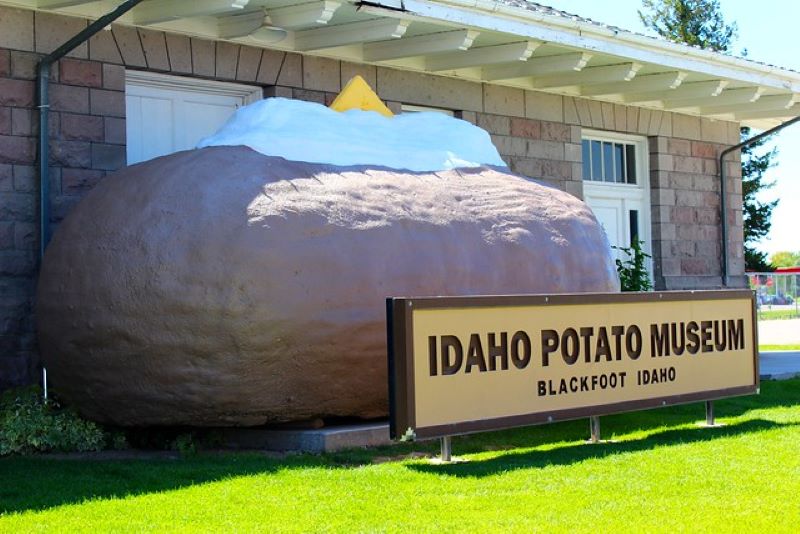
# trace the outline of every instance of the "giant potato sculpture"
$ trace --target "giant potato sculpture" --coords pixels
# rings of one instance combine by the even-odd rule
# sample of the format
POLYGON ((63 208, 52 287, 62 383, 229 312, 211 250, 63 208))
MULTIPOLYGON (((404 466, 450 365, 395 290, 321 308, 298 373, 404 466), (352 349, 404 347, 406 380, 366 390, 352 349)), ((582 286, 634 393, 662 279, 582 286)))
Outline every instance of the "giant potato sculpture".
POLYGON ((614 291, 618 285, 606 238, 587 206, 573 196, 497 168, 482 167, 421 174, 378 167, 345 167, 290 161, 239 146, 206 148, 178 153, 128 168, 105 179, 69 214, 48 248, 40 277, 37 308, 41 352, 54 387, 85 415, 98 421, 123 425, 251 425, 329 416, 379 417, 388 414, 384 298, 393 295, 451 295, 614 291))

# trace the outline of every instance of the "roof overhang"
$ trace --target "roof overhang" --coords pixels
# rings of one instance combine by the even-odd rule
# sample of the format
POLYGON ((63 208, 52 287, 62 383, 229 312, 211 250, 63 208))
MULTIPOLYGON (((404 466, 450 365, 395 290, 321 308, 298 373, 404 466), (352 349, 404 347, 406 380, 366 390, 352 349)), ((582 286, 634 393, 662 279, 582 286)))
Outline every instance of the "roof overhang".
MULTIPOLYGON (((741 122, 761 130, 800 114, 800 73, 641 35, 586 21, 489 0, 226 0, 146 0, 120 19, 118 23, 201 37, 424 72, 470 80, 741 122)), ((2 4, 98 19, 121 2, 117 0, 0 0, 2 4)))

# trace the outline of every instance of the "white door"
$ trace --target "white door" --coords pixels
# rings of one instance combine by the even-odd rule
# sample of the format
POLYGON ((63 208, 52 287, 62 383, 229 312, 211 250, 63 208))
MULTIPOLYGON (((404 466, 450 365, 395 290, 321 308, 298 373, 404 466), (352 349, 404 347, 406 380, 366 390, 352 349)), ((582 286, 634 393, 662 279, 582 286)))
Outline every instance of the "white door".
POLYGON ((201 139, 215 133, 238 107, 261 98, 261 89, 243 85, 148 73, 129 71, 126 75, 126 115, 127 161, 129 165, 178 151, 194 148, 201 139))
MULTIPOLYGON (((607 187, 584 184, 584 198, 605 230, 611 245, 617 247, 626 248, 631 246, 634 240, 638 238, 645 252, 650 253, 649 233, 644 223, 646 219, 646 206, 641 191, 620 191, 607 187)), ((626 256, 618 254, 621 258, 626 256)))
MULTIPOLYGON (((647 254, 651 254, 650 230, 649 177, 646 161, 646 141, 642 138, 620 134, 584 132, 582 143, 583 152, 584 198, 605 230, 611 246, 628 249, 637 239, 647 254)), ((622 251, 615 249, 615 256, 623 260, 629 259, 622 251)), ((648 269, 652 273, 652 261, 647 261, 648 269)))
POLYGON ((618 246, 625 241, 624 237, 625 231, 623 218, 624 208, 618 200, 611 198, 604 198, 598 195, 591 194, 587 196, 587 201, 599 222, 604 229, 611 245, 618 246))

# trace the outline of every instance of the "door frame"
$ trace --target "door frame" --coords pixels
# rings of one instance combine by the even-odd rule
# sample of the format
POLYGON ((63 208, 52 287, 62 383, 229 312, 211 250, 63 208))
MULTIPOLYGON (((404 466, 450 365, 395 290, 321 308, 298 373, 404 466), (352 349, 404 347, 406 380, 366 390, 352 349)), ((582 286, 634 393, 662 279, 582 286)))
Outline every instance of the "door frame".
MULTIPOLYGON (((130 99, 138 97, 152 97, 156 94, 167 95, 180 95, 181 102, 180 109, 184 106, 183 99, 192 98, 194 94, 201 98, 224 99, 235 103, 236 108, 255 102, 263 98, 263 91, 262 87, 234 83, 142 71, 126 70, 125 75, 126 121, 126 132, 127 136, 126 151, 127 164, 138 162, 142 159, 137 155, 132 158, 132 146, 138 146, 134 141, 135 136, 130 129, 135 127, 136 123, 131 117, 127 116, 130 99)), ((178 130, 177 123, 172 131, 172 148, 183 149, 189 148, 184 139, 179 140, 178 136, 185 135, 185 130, 178 130)), ((173 110, 173 117, 177 111, 173 110)))
POLYGON ((263 88, 254 86, 192 77, 171 75, 145 71, 125 70, 125 86, 132 85, 144 87, 171 89, 217 95, 241 97, 246 105, 263 99, 263 88))
MULTIPOLYGON (((643 251, 652 256, 646 260, 647 271, 653 277, 650 182, 648 141, 646 137, 615 132, 583 129, 581 135, 582 139, 629 143, 635 145, 636 159, 637 184, 627 184, 603 182, 588 180, 582 180, 584 201, 591 207, 590 198, 602 199, 606 198, 621 201, 625 216, 627 216, 629 209, 627 204, 634 201, 641 202, 639 225, 639 240, 644 242, 643 251)), ((631 239, 630 232, 630 226, 624 216, 623 223, 625 246, 630 246, 631 239)))

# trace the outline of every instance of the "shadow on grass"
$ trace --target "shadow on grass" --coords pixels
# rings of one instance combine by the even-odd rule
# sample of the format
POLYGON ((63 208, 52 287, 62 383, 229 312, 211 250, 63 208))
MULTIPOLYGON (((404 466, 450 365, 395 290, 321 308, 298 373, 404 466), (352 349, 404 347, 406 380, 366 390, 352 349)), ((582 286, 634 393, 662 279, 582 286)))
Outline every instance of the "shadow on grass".
MULTIPOLYGON (((369 464, 381 456, 399 459, 412 452, 423 452, 430 455, 438 454, 438 441, 424 443, 402 444, 365 450, 353 450, 323 455, 294 455, 278 458, 257 454, 202 455, 180 459, 120 460, 107 461, 71 460, 36 457, 0 459, 0 514, 42 510, 63 505, 78 504, 91 499, 123 498, 157 492, 179 490, 193 485, 215 482, 235 477, 268 474, 287 469, 332 468, 344 469, 369 464)), ((567 465, 591 458, 599 458, 619 453, 645 450, 659 446, 704 441, 800 424, 753 419, 719 428, 675 428, 705 419, 702 402, 687 405, 602 417, 601 430, 603 439, 642 430, 665 429, 640 440, 594 445, 574 444, 576 440, 588 439, 588 423, 586 419, 459 437, 452 440, 455 455, 502 449, 529 448, 551 443, 572 442, 568 445, 545 451, 509 452, 485 461, 440 466, 412 464, 407 468, 425 472, 470 477, 488 476, 512 469, 532 468, 550 465, 567 465)), ((735 398, 717 402, 716 413, 719 418, 738 417, 751 410, 785 407, 800 405, 800 379, 765 383, 762 395, 735 398)))
POLYGON ((652 434, 643 439, 620 442, 611 442, 572 444, 541 451, 509 452, 489 459, 463 463, 441 464, 411 464, 406 467, 411 470, 427 473, 444 474, 460 477, 482 477, 495 475, 512 470, 576 464, 588 459, 599 459, 618 454, 652 449, 656 447, 700 442, 781 428, 800 426, 800 423, 780 423, 759 419, 732 425, 709 428, 698 427, 669 430, 652 434))
POLYGON ((305 468, 326 465, 323 457, 302 455, 280 459, 254 454, 241 454, 199 455, 185 458, 163 459, 95 461, 76 459, 65 460, 42 457, 12 458, 0 459, 0 519, 2 514, 29 511, 39 511, 62 505, 77 504, 93 499, 122 498, 158 492, 177 490, 199 484, 214 482, 236 477, 274 473, 281 469, 305 468))
MULTIPOLYGON (((462 436, 453 438, 453 450, 456 455, 522 447, 529 448, 551 443, 589 439, 589 418, 542 425, 462 436)), ((640 431, 649 432, 655 429, 683 426, 705 421, 705 408, 702 402, 686 404, 606 416, 601 417, 601 438, 608 439, 640 431)), ((763 384, 762 394, 737 397, 715 401, 715 413, 717 420, 722 420, 740 417, 754 410, 767 410, 800 406, 800 379, 781 381, 770 381, 763 384)), ((655 446, 658 434, 654 434, 645 442, 655 446)), ((698 428, 702 431, 718 429, 698 428)), ((430 450, 438 451, 438 445, 430 450)))

